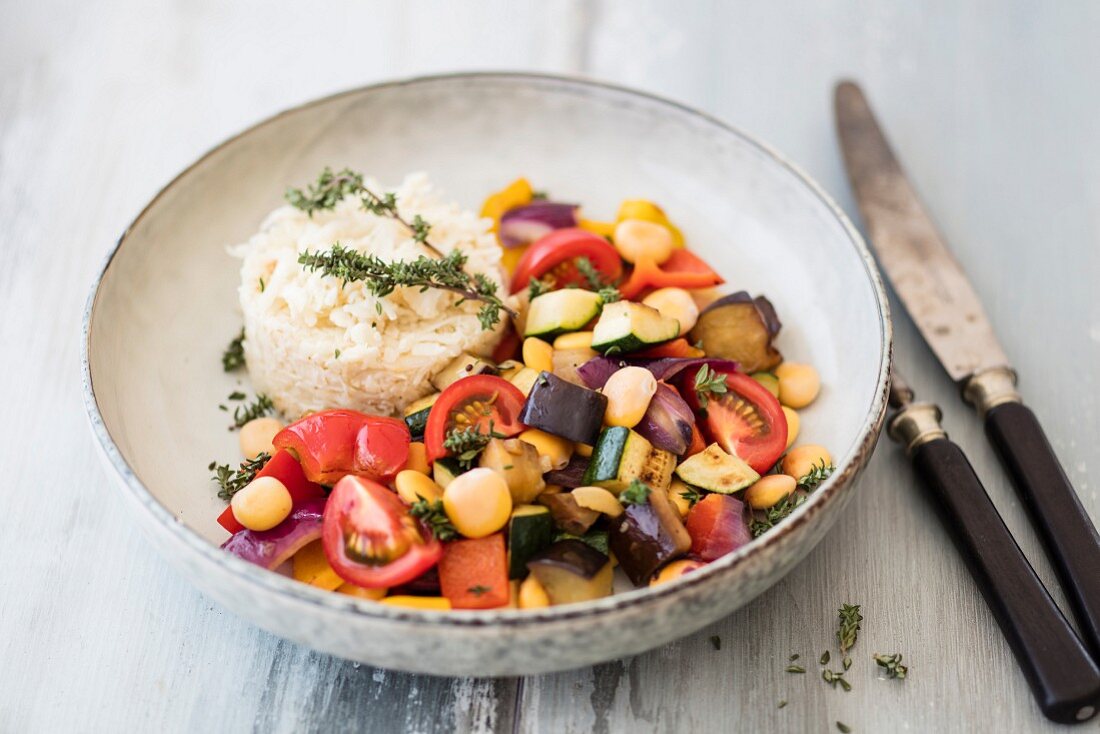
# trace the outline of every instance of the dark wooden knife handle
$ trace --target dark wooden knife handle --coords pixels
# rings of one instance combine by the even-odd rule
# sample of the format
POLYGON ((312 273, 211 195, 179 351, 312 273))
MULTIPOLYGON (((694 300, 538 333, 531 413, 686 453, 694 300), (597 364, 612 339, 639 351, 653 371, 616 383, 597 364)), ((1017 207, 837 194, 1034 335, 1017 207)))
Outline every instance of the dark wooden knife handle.
POLYGON ((911 455, 914 465, 926 488, 933 496, 943 521, 1016 657, 1042 711, 1047 718, 1062 723, 1074 723, 1091 718, 1100 702, 1100 671, 1047 591, 1012 536, 961 449, 946 438, 939 438, 916 447, 911 455))
POLYGON ((1100 654, 1100 536, 1059 462, 1033 411, 1021 403, 1009 402, 988 410, 985 421, 987 434, 1032 516, 1046 545, 1081 629, 1095 656, 1100 654))

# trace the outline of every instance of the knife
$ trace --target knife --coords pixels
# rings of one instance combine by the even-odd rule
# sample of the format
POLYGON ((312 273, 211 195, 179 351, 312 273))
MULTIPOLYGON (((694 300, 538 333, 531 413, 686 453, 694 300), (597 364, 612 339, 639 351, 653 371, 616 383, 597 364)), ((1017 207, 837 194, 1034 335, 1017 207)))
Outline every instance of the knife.
POLYGON ((903 445, 947 529, 1015 655, 1043 714, 1059 723, 1077 723, 1093 718, 1100 703, 1100 671, 1018 546, 960 447, 949 440, 940 423, 941 411, 935 404, 914 402, 913 392, 892 368, 890 395, 891 416, 886 427, 891 438, 903 445))
POLYGON ((1036 524, 1093 656, 1100 656, 1100 536, 1061 466, 1034 413, 1024 405, 1016 388, 1016 375, 995 336, 977 296, 957 261, 953 258, 890 147, 858 85, 844 81, 836 87, 835 101, 837 128, 844 159, 871 244, 894 289, 939 361, 983 420, 987 434, 1036 524))

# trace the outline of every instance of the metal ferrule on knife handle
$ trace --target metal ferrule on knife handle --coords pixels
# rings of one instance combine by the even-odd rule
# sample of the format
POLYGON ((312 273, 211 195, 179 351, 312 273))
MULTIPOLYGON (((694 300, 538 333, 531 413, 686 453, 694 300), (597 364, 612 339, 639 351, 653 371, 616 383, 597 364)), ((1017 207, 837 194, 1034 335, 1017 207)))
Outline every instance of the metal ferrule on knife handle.
POLYGON ((904 447, 907 455, 911 456, 918 447, 933 440, 946 438, 946 433, 940 424, 942 413, 939 407, 932 403, 911 403, 902 408, 890 419, 887 429, 889 437, 904 447))
POLYGON ((969 377, 963 384, 963 398, 975 408, 983 419, 990 410, 1000 405, 1011 402, 1018 403, 1022 402, 1021 395, 1016 391, 1017 376, 1014 370, 1006 366, 984 369, 969 377))

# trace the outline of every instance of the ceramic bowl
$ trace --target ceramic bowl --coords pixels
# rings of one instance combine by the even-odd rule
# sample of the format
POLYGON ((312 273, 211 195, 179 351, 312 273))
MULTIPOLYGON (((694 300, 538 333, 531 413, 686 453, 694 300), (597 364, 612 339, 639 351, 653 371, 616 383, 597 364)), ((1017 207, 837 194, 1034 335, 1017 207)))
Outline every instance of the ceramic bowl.
POLYGON ((388 668, 435 674, 495 676, 558 671, 634 654, 684 636, 734 611, 771 586, 812 550, 842 513, 878 437, 884 416, 891 332, 882 285, 869 252, 841 210, 815 183, 770 148, 713 118, 652 96, 587 81, 521 74, 459 74, 375 85, 309 103, 266 120, 214 149, 178 176, 145 208, 122 236, 95 285, 85 318, 84 385, 88 415, 108 468, 150 542, 190 581, 221 605, 272 633, 338 656, 388 668), (238 266, 225 247, 246 239, 281 200, 286 185, 307 183, 324 165, 361 169, 384 181, 397 183, 409 171, 426 171, 448 195, 475 211, 485 195, 521 174, 561 199, 583 202, 589 217, 610 218, 624 197, 659 201, 695 250, 726 276, 729 288, 768 294, 785 324, 778 343, 787 358, 817 366, 824 386, 820 399, 802 415, 802 439, 830 447, 838 469, 789 520, 725 558, 674 583, 622 593, 593 602, 541 610, 433 612, 395 608, 318 590, 248 564, 218 549, 227 536, 214 520, 223 508, 206 469, 210 460, 234 461, 238 450, 218 405, 234 388, 248 389, 247 378, 223 373, 219 356, 242 322, 236 302, 238 266))

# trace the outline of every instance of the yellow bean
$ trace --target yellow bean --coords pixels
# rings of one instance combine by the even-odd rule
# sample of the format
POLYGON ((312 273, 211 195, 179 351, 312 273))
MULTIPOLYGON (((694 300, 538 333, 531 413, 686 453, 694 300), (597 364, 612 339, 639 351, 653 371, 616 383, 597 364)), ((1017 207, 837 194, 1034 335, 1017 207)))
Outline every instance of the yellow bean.
POLYGON ((808 365, 784 362, 775 369, 775 373, 779 380, 779 399, 782 404, 795 409, 800 409, 809 405, 817 396, 821 387, 819 375, 813 367, 808 365))
POLYGON ((553 349, 558 350, 583 349, 591 348, 593 340, 593 331, 579 331, 563 334, 557 337, 553 344, 553 349))
POLYGON ((671 232, 675 247, 679 248, 684 246, 684 239, 680 230, 672 224, 663 210, 656 204, 647 200, 637 199, 633 200, 624 200, 621 204, 617 214, 616 221, 621 221, 627 219, 638 219, 653 222, 667 227, 671 232))
POLYGON ((827 467, 832 466, 832 459, 827 449, 819 445, 808 444, 791 449, 783 459, 781 467, 783 474, 793 477, 797 482, 814 470, 815 467, 827 467))
POLYGON ((245 527, 254 531, 270 530, 287 518, 291 511, 293 503, 291 496, 285 485, 274 477, 267 476, 257 478, 234 495, 231 502, 233 516, 245 527))
POLYGON ((649 586, 654 586, 674 580, 693 570, 703 567, 705 564, 699 561, 686 559, 682 559, 670 563, 660 570, 660 571, 650 582, 649 586))
POLYGON ((254 459, 261 453, 267 453, 274 456, 275 451, 272 442, 274 436, 282 430, 284 426, 278 419, 271 417, 262 417, 249 421, 241 427, 239 434, 239 441, 242 455, 247 459, 254 459))
POLYGON ((535 447, 539 454, 550 459, 551 468, 555 470, 564 468, 568 463, 573 452, 573 441, 536 429, 529 429, 518 434, 519 439, 535 447))
POLYGON ((682 288, 669 287, 655 290, 643 299, 642 303, 655 309, 663 316, 674 319, 680 323, 680 335, 686 335, 695 325, 700 311, 690 293, 682 288))
POLYGON ((657 382, 652 372, 642 367, 630 366, 621 369, 612 374, 604 386, 602 392, 609 402, 603 419, 610 426, 623 426, 632 428, 641 421, 657 388, 657 382))
POLYGON ((418 470, 407 469, 398 473, 394 481, 398 495, 406 504, 411 505, 422 498, 430 503, 442 498, 443 492, 442 488, 428 476, 418 470))
POLYGON ((506 480, 490 468, 475 468, 457 477, 447 485, 443 493, 443 504, 445 512, 459 533, 468 538, 481 538, 500 530, 508 521, 512 508, 512 498, 506 480))
POLYGON ((612 518, 617 517, 623 513, 623 507, 618 498, 606 489, 592 486, 583 486, 573 489, 571 494, 578 506, 604 514, 612 518))
POLYGON ((794 478, 785 474, 772 474, 763 477, 746 489, 744 496, 745 501, 754 509, 762 510, 772 507, 795 491, 797 483, 794 478))
POLYGON ((638 219, 627 219, 617 223, 613 238, 614 244, 622 258, 632 264, 640 258, 649 258, 658 264, 664 263, 670 257, 675 245, 673 237, 668 228, 659 224, 638 219))
POLYGON ((800 427, 800 417, 796 411, 786 406, 781 406, 787 422, 788 434, 786 444, 784 450, 789 449, 795 441, 799 433, 800 427))
POLYGON ((536 337, 529 337, 524 340, 522 347, 522 355, 525 366, 538 372, 547 371, 552 371, 552 361, 553 349, 550 344, 536 337))
POLYGON ((528 609, 545 608, 550 606, 550 602, 549 597, 545 589, 539 581, 533 575, 527 577, 520 585, 518 597, 518 606, 522 609, 528 609))

